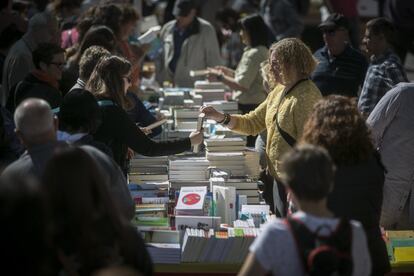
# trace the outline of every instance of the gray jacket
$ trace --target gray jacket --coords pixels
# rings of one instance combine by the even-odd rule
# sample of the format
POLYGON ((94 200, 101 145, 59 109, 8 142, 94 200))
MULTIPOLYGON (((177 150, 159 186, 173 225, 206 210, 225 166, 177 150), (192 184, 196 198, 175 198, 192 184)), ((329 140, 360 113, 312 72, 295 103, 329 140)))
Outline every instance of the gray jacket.
POLYGON ((163 42, 163 52, 157 62, 157 67, 156 78, 160 85, 162 85, 164 81, 168 81, 179 87, 193 87, 194 81, 198 79, 190 77, 189 72, 191 70, 199 70, 223 64, 220 53, 216 32, 210 23, 200 18, 196 18, 196 26, 191 34, 184 42, 182 46, 180 56, 178 60, 175 73, 171 72, 169 68, 169 64, 173 57, 174 53, 174 41, 173 36, 176 20, 173 20, 167 23, 162 29, 160 35, 161 39, 163 42))
POLYGON ((403 210, 407 203, 409 204, 409 218, 411 226, 414 226, 414 137, 414 83, 400 83, 390 90, 385 95, 379 102, 370 115, 367 121, 368 125, 372 127, 372 132, 375 144, 378 148, 381 154, 383 163, 387 171, 385 179, 384 190, 384 195, 381 219, 381 225, 388 228, 393 227, 396 223, 408 220, 403 216, 403 210), (411 192, 411 199, 408 198, 411 192))
POLYGON ((0 104, 4 106, 6 105, 10 90, 14 86, 20 81, 22 81, 26 76, 26 75, 34 69, 34 65, 32 59, 32 51, 36 48, 36 44, 30 40, 28 36, 24 36, 14 44, 9 51, 4 63, 3 71, 2 88, 0 100, 0 104))
MULTIPOLYGON (((135 205, 130 194, 125 177, 116 163, 105 154, 93 147, 85 145, 80 147, 87 152, 97 163, 105 179, 109 179, 108 183, 109 185, 110 193, 121 212, 125 215, 128 220, 132 219, 135 212, 135 205)), ((9 175, 32 175, 39 179, 41 178, 48 162, 52 157, 55 150, 59 147, 68 147, 69 145, 63 142, 51 142, 45 144, 36 146, 27 151, 17 160, 11 164, 4 170, 2 175, 7 177, 9 175)))

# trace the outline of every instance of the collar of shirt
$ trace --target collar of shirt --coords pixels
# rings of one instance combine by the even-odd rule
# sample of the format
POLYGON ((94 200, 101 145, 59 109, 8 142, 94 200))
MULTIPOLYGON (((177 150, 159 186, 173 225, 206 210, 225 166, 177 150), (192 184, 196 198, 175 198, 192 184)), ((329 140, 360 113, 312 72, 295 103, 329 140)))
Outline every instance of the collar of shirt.
POLYGON ((328 62, 333 62, 335 59, 340 58, 349 54, 350 54, 351 48, 351 47, 349 43, 346 43, 346 45, 344 49, 340 54, 335 56, 331 55, 330 54, 327 46, 325 45, 322 51, 322 55, 323 55, 330 61, 328 62))
POLYGON ((80 86, 80 87, 85 88, 86 84, 85 81, 81 80, 83 79, 78 78, 76 83, 80 86))
POLYGON ((394 53, 390 50, 392 49, 387 49, 386 51, 377 56, 371 56, 371 60, 370 58, 372 64, 377 64, 381 63, 386 60, 390 58, 390 56, 394 53))
POLYGON ((177 27, 177 23, 175 23, 173 30, 174 33, 181 36, 187 36, 187 37, 191 35, 199 32, 199 24, 200 24, 196 16, 193 21, 187 28, 183 29, 177 27))
POLYGON ((65 141, 70 143, 78 141, 78 140, 87 135, 87 133, 79 133, 71 134, 67 132, 63 131, 57 131, 57 137, 58 141, 65 141))

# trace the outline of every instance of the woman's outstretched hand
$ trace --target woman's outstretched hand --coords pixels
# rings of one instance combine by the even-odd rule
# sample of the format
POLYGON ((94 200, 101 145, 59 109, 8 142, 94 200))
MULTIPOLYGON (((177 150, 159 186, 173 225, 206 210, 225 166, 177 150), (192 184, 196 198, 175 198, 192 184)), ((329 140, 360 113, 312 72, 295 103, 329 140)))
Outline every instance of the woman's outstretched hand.
POLYGON ((209 119, 215 120, 216 122, 220 122, 224 120, 224 114, 220 112, 217 111, 214 107, 210 106, 201 106, 200 108, 200 112, 205 114, 206 118, 209 119))

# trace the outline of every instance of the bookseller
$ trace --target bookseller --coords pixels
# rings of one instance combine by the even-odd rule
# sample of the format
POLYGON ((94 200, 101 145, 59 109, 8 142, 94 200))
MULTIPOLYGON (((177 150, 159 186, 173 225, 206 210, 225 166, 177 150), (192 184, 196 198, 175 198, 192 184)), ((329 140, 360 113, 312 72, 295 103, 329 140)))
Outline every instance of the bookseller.
POLYGON ((281 171, 283 182, 287 187, 299 211, 287 219, 277 219, 266 224, 263 231, 250 247, 250 252, 239 275, 268 275, 269 271, 273 275, 369 275, 371 270, 371 263, 364 231, 360 223, 334 217, 327 207, 327 196, 332 189, 334 181, 334 165, 327 151, 320 147, 309 145, 303 145, 296 147, 283 157, 281 171))
MULTIPOLYGON (((212 106, 202 107, 201 111, 206 114, 207 118, 215 120, 219 123, 225 125, 234 131, 246 135, 256 135, 262 131, 267 129, 267 138, 266 151, 268 159, 268 168, 271 175, 278 180, 280 179, 280 162, 281 156, 291 148, 295 143, 297 138, 300 137, 303 131, 303 126, 315 103, 322 98, 320 91, 309 78, 316 65, 316 60, 314 59, 310 50, 301 40, 294 38, 288 38, 280 41, 272 45, 269 52, 269 61, 271 74, 277 84, 266 100, 262 103, 253 111, 244 115, 234 115, 226 114, 216 111, 212 106)), ((274 189, 275 204, 279 206, 277 212, 280 215, 284 214, 283 202, 280 198, 278 190, 274 189)), ((274 185, 276 188, 282 185, 274 185)), ((281 195, 283 199, 283 191, 281 195)))

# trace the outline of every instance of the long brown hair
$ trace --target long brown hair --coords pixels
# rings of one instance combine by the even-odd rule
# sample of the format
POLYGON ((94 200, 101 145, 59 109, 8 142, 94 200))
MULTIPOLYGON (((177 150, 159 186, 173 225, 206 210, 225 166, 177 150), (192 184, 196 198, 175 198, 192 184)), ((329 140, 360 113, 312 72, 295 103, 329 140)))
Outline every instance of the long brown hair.
POLYGON ((110 265, 119 258, 126 264, 142 269, 143 257, 146 253, 143 243, 121 214, 109 193, 109 184, 105 178, 102 170, 90 154, 81 148, 69 147, 57 151, 47 165, 43 179, 43 183, 47 195, 48 207, 51 213, 53 233, 53 241, 56 248, 68 256, 75 256, 81 267, 80 270, 82 275, 90 275, 91 271, 110 265))
POLYGON ((127 110, 131 108, 131 104, 125 95, 124 90, 124 82, 123 77, 129 75, 131 68, 130 62, 123 58, 118 56, 103 57, 96 66, 88 82, 87 81, 86 89, 90 91, 98 98, 109 98, 124 109, 127 110))
POLYGON ((374 147, 370 138, 370 133, 365 121, 359 112, 356 105, 355 101, 350 98, 342 96, 332 95, 319 101, 314 107, 314 109, 304 127, 304 133, 302 137, 302 142, 322 146, 326 148, 337 165, 351 165, 368 159, 374 153, 374 147))

